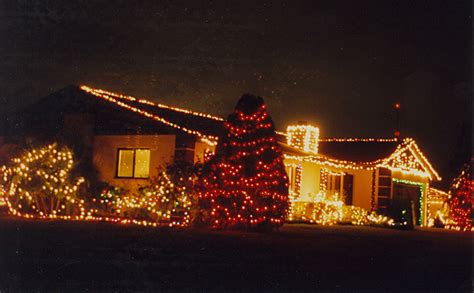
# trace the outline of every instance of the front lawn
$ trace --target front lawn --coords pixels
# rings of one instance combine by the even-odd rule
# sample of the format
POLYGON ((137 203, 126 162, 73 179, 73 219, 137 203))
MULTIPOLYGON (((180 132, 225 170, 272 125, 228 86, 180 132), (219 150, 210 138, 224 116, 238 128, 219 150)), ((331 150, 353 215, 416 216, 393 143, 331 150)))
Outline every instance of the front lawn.
POLYGON ((29 221, 13 219, 0 219, 0 269, 0 290, 15 291, 35 290, 46 291, 98 291, 137 290, 143 291, 172 290, 226 291, 230 290, 273 291, 303 290, 307 291, 369 289, 379 291, 384 289, 407 290, 470 291, 472 275, 471 271, 472 249, 471 234, 440 230, 402 231, 370 227, 342 226, 329 227, 289 224, 285 225, 279 232, 267 234, 180 229, 150 228, 99 223, 39 221, 29 221))

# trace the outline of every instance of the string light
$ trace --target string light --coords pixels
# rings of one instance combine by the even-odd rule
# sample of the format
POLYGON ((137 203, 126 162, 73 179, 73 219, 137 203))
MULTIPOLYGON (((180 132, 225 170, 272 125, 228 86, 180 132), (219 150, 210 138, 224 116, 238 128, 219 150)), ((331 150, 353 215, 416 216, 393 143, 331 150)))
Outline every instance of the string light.
POLYGON ((429 186, 427 194, 427 224, 429 227, 434 226, 437 219, 441 221, 441 223, 445 223, 445 213, 444 208, 446 204, 449 197, 449 193, 443 191, 429 186))
POLYGON ((311 195, 301 196, 296 199, 291 199, 291 207, 289 217, 289 221, 315 223, 321 225, 333 225, 341 223, 350 223, 354 225, 384 225, 393 226, 395 222, 391 218, 373 213, 375 212, 369 213, 362 208, 354 206, 345 205, 339 193, 330 194, 325 191, 321 191, 312 197, 311 195))
MULTIPOLYGON (((65 147, 60 148, 55 144, 51 144, 44 147, 25 152, 21 157, 13 159, 11 168, 3 165, 0 169, 2 176, 2 182, 0 190, 0 198, 4 200, 10 214, 14 216, 30 219, 56 219, 80 221, 100 221, 147 226, 187 226, 190 222, 191 199, 187 193, 186 187, 173 184, 165 172, 156 181, 152 181, 152 186, 141 188, 142 193, 137 195, 130 195, 123 193, 113 196, 115 189, 102 193, 99 200, 93 199, 91 204, 103 204, 101 208, 87 207, 87 202, 78 194, 80 185, 84 183, 84 179, 80 177, 71 182, 71 171, 74 164, 72 152, 65 147), (151 216, 147 218, 141 219, 139 213, 145 212, 151 216), (140 211, 130 218, 130 213, 134 210, 140 211), (107 207, 112 208, 112 213, 108 214, 107 207), (120 212, 129 213, 128 217, 120 212), (183 215, 178 215, 181 210, 183 215)), ((183 177, 180 181, 186 181, 183 177)))
POLYGON ((318 153, 319 128, 309 125, 291 125, 287 127, 287 144, 291 146, 309 153, 316 154, 318 153))
POLYGON ((138 99, 129 95, 125 95, 114 93, 100 89, 91 88, 83 84, 80 88, 85 91, 91 93, 95 95, 103 95, 130 101, 152 106, 164 109, 168 109, 174 111, 192 115, 206 118, 218 121, 224 121, 223 118, 205 113, 198 112, 180 108, 152 102, 152 101, 145 99, 138 99))
POLYGON ((442 179, 434 169, 412 138, 405 138, 403 141, 389 157, 381 161, 377 166, 387 168, 393 171, 397 171, 407 175, 411 175, 423 177, 427 177, 431 180, 440 180, 442 179))
MULTIPOLYGON (((190 212, 192 203, 185 186, 175 185, 170 179, 166 172, 161 172, 159 176, 153 180, 149 185, 139 188, 138 194, 131 194, 116 188, 104 190, 101 194, 99 200, 93 199, 93 202, 106 206, 100 210, 107 210, 119 218, 128 218, 136 220, 145 220, 148 222, 163 224, 171 226, 187 226, 190 222, 190 212), (178 215, 181 210, 182 215, 178 215)), ((181 177, 181 181, 186 180, 181 177)))
POLYGON ((284 157, 288 160, 293 160, 301 162, 305 162, 314 163, 318 165, 327 167, 338 168, 357 170, 374 170, 376 166, 371 163, 359 163, 350 161, 333 159, 322 155, 313 156, 313 155, 304 156, 298 155, 289 155, 285 154, 284 157))
POLYGON ((474 186, 471 174, 471 166, 468 162, 463 168, 458 176, 453 181, 450 192, 450 198, 448 199, 449 211, 445 221, 445 228, 458 230, 459 231, 473 231, 472 222, 472 211, 474 203, 474 186))
POLYGON ((396 138, 320 138, 319 141, 322 142, 395 142, 399 140, 396 138))
MULTIPOLYGON (((193 130, 188 128, 169 121, 159 116, 146 111, 128 104, 124 101, 138 101, 134 98, 129 96, 124 96, 116 94, 110 96, 109 93, 104 91, 90 88, 84 85, 83 84, 80 88, 84 91, 98 97, 113 103, 118 106, 137 113, 143 116, 160 122, 166 125, 180 130, 185 132, 189 134, 196 135, 201 138, 205 142, 212 143, 218 139, 217 136, 206 135, 201 132, 197 130, 193 130)), ((193 112, 188 112, 192 113, 197 116, 201 116, 201 113, 193 112)), ((212 118, 205 116, 207 114, 202 114, 204 117, 212 119, 212 118)), ((181 111, 187 111, 183 109, 178 109, 181 111)), ((171 109, 175 109, 176 108, 168 107, 171 109)), ((143 103, 144 100, 139 100, 143 103)))
POLYGON ((20 216, 24 215, 28 217, 35 215, 55 218, 60 215, 65 216, 70 214, 74 214, 81 218, 85 217, 87 213, 84 207, 84 200, 78 199, 77 194, 79 186, 84 182, 84 178, 80 177, 71 182, 70 173, 73 166, 73 153, 66 148, 60 148, 54 143, 39 149, 25 152, 21 157, 13 159, 13 166, 9 167, 3 166, 2 169, 5 192, 4 199, 11 214, 20 216))
MULTIPOLYGON (((283 222, 288 194, 268 190, 278 187, 282 184, 288 187, 287 179, 284 170, 269 172, 282 166, 281 152, 274 136, 256 138, 259 134, 273 131, 273 125, 263 105, 251 114, 236 110, 234 114, 238 123, 223 122, 227 136, 222 143, 224 147, 233 150, 233 159, 229 162, 222 162, 216 165, 223 172, 212 178, 207 178, 204 182, 215 189, 200 198, 211 200, 212 214, 226 220, 226 224, 247 223, 254 225, 268 221, 280 226, 283 222), (271 161, 259 161, 256 175, 249 177, 242 177, 246 167, 242 164, 232 164, 241 159, 259 158, 268 153, 279 154, 271 161), (234 195, 240 187, 240 197, 243 201, 242 209, 236 213, 215 200, 218 197, 228 198, 234 195), (265 200, 257 204, 248 190, 258 189, 263 198, 279 202, 275 206, 265 200), (221 187, 213 180, 220 176, 230 189, 216 191, 221 187)), ((73 195, 84 181, 81 177, 71 185, 67 184, 64 173, 68 173, 72 165, 72 153, 65 151, 54 151, 57 145, 51 145, 44 149, 28 153, 26 157, 15 159, 17 165, 14 169, 2 167, 3 183, 0 187, 0 206, 4 201, 11 214, 28 218, 56 218, 78 220, 96 220, 154 226, 161 225, 155 221, 129 219, 116 215, 112 217, 97 215, 98 210, 86 209, 83 200, 75 199, 73 195), (61 198, 49 209, 40 202, 31 191, 20 187, 19 181, 6 182, 15 174, 25 182, 32 180, 28 164, 44 156, 44 152, 52 151, 56 157, 52 159, 54 163, 64 160, 67 164, 63 171, 55 175, 39 170, 35 175, 48 182, 43 189, 61 198), (62 183, 67 185, 57 187, 51 182, 62 183), (74 215, 67 214, 72 210, 76 211, 74 215)), ((323 166, 321 173, 321 191, 325 192, 328 175, 339 176, 343 172, 334 172, 327 168, 358 170, 374 170, 378 168, 387 168, 395 172, 437 180, 442 180, 411 137, 403 140, 389 157, 369 162, 355 162, 334 159, 323 155, 318 155, 318 141, 329 142, 397 142, 397 138, 333 138, 319 139, 319 128, 307 125, 292 125, 287 128, 287 133, 277 133, 286 136, 288 144, 310 154, 306 156, 283 155, 285 159, 300 162, 310 162, 323 166)), ((131 105, 130 102, 171 110, 222 122, 225 120, 216 116, 158 104, 145 100, 92 88, 82 85, 81 90, 174 128, 199 137, 201 141, 211 146, 217 146, 218 138, 174 123, 154 114, 131 105)), ((162 193, 169 182, 163 181, 157 192, 140 199, 129 194, 111 201, 108 192, 101 195, 104 201, 116 210, 133 209, 147 209, 153 215, 168 221, 174 209, 158 209, 151 198, 166 200, 166 196, 162 193)), ((355 208, 346 208, 335 198, 320 194, 310 202, 329 206, 333 211, 317 212, 325 215, 319 220, 312 220, 321 223, 334 223, 346 213, 340 209, 350 210, 355 218, 354 223, 361 223, 364 213, 355 208)), ((293 203, 304 202, 305 198, 299 194, 301 185, 301 164, 297 164, 295 190, 290 196, 291 205, 290 218, 294 218, 295 207, 293 203)), ((189 213, 184 220, 175 222, 171 221, 171 225, 182 226, 189 224, 189 213)), ((421 185, 415 181, 398 180, 403 183, 421 185)), ((423 198, 420 196, 420 214, 422 215, 423 198)), ((188 202, 184 201, 181 206, 189 208, 188 202)), ((428 204, 435 204, 428 195, 428 204)), ((222 226, 218 219, 215 226, 222 226)), ((213 160, 208 156, 207 160, 213 160)))
POLYGON ((425 191, 425 184, 418 182, 402 179, 392 178, 392 181, 396 183, 418 186, 419 188, 420 195, 418 200, 419 202, 419 213, 420 217, 419 217, 418 222, 419 226, 424 224, 424 212, 423 214, 424 206, 423 204, 425 199, 424 197, 425 195, 424 189, 425 191))
POLYGON ((441 178, 431 165, 423 154, 419 149, 414 140, 410 138, 406 138, 395 150, 389 157, 367 162, 356 162, 344 160, 338 160, 322 155, 309 155, 305 156, 297 155, 285 155, 285 159, 306 162, 315 163, 322 166, 342 169, 359 170, 374 170, 377 168, 386 168, 392 171, 401 173, 407 175, 422 177, 426 177, 432 180, 441 180, 441 178))
POLYGON ((265 108, 262 98, 247 95, 242 97, 234 111, 224 125, 225 131, 219 142, 218 151, 212 159, 206 165, 204 175, 201 179, 202 190, 199 195, 201 206, 210 213, 207 222, 212 228, 239 228, 244 229, 264 227, 268 228, 277 227, 283 224, 287 213, 288 205, 288 180, 283 163, 282 154, 275 136, 273 123, 265 108), (255 106, 251 110, 246 108, 249 104, 255 106))
MULTIPOLYGON (((397 171, 407 175, 413 175, 423 177, 428 177, 431 179, 442 180, 420 150, 413 139, 407 138, 399 145, 395 151, 390 157, 383 160, 378 160, 373 162, 357 163, 341 160, 332 159, 325 157, 326 162, 325 165, 330 167, 354 169, 354 170, 369 169, 374 169, 373 164, 379 164, 375 167, 383 167, 388 168, 393 171, 397 171), (406 150, 410 150, 414 155, 416 160, 412 160, 404 159, 402 155, 406 150), (421 164, 418 166, 412 165, 412 166, 406 164, 421 164)), ((202 141, 211 146, 217 145, 218 136, 206 135, 199 131, 190 129, 169 121, 159 116, 130 105, 123 101, 135 102, 160 108, 167 109, 219 121, 224 121, 223 118, 207 114, 155 103, 144 99, 140 99, 130 96, 118 94, 82 85, 80 88, 86 92, 98 97, 114 103, 129 110, 139 113, 144 116, 161 122, 169 126, 200 137, 202 141)), ((333 138, 319 139, 319 128, 308 125, 288 125, 286 136, 288 144, 302 150, 316 155, 318 151, 318 140, 326 142, 393 142, 398 141, 397 138, 333 138)), ((316 159, 311 157, 310 161, 317 161, 321 162, 322 158, 316 159)), ((234 129, 234 133, 239 133, 239 129, 234 129)), ((270 127, 268 123, 261 127, 270 127)), ((264 115, 258 119, 265 119, 264 115)), ((249 117, 250 120, 256 117, 249 117)))

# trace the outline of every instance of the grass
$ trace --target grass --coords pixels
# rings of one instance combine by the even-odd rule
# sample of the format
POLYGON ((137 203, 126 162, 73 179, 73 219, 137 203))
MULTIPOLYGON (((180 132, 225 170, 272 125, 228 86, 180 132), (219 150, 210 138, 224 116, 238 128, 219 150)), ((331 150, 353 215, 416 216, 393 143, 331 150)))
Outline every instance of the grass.
POLYGON ((189 229, 160 229, 97 223, 46 221, 37 222, 14 219, 0 219, 0 287, 1 291, 146 291, 327 291, 422 291, 471 292, 472 234, 431 229, 412 231, 402 231, 368 227, 342 226, 325 227, 300 224, 285 225, 277 232, 269 234, 212 231, 189 229))

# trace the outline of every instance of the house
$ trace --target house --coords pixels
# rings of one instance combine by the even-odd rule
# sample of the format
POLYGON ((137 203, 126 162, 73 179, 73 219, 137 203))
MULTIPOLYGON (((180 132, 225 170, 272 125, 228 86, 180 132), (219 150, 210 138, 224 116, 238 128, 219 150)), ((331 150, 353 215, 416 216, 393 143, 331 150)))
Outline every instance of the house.
MULTIPOLYGON (((133 190, 157 175, 160 169, 176 160, 184 160, 191 163, 202 161, 207 152, 213 152, 223 127, 223 118, 151 102, 147 100, 109 92, 85 86, 69 86, 44 98, 25 110, 17 135, 28 138, 64 140, 74 146, 77 155, 94 163, 101 180, 118 187, 133 190)), ((285 156, 284 161, 290 181, 290 194, 293 199, 307 200, 321 192, 343 194, 346 204, 384 213, 396 199, 412 200, 416 206, 418 224, 426 225, 430 216, 428 193, 430 182, 441 179, 413 139, 324 139, 319 137, 319 128, 302 123, 288 127, 286 133, 278 132, 279 143, 285 156)))
MULTIPOLYGON (((428 219, 434 217, 434 212, 430 207, 430 182, 442 180, 422 152, 414 140, 410 138, 400 140, 395 138, 381 139, 366 139, 350 138, 348 139, 319 139, 317 148, 312 148, 317 151, 305 156, 285 155, 285 162, 290 179, 290 191, 297 197, 310 198, 323 191, 331 194, 338 193, 343 196, 346 205, 353 205, 385 214, 395 200, 414 202, 416 214, 417 225, 428 225, 428 219)), ((305 148, 304 144, 310 142, 301 138, 295 146, 301 149, 305 148)), ((292 134, 287 133, 289 144, 292 134)), ((303 125, 299 129, 311 128, 303 125)))

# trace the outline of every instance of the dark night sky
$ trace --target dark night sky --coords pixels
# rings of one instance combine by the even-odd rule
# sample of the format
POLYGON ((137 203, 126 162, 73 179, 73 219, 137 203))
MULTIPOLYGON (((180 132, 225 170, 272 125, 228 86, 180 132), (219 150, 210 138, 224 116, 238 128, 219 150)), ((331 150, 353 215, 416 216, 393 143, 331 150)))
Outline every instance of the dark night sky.
POLYGON ((319 1, 282 1, 245 4, 239 1, 166 1, 0 1, 0 90, 1 106, 7 114, 18 108, 69 84, 86 84, 114 91, 151 98, 160 102, 226 116, 242 93, 249 91, 264 96, 278 129, 284 129, 288 123, 305 120, 318 124, 324 137, 386 137, 391 135, 395 124, 392 105, 396 100, 402 101, 402 135, 415 137, 436 168, 446 177, 458 166, 453 159, 462 148, 458 139, 464 135, 466 151, 470 152, 471 14, 470 1, 319 1))

